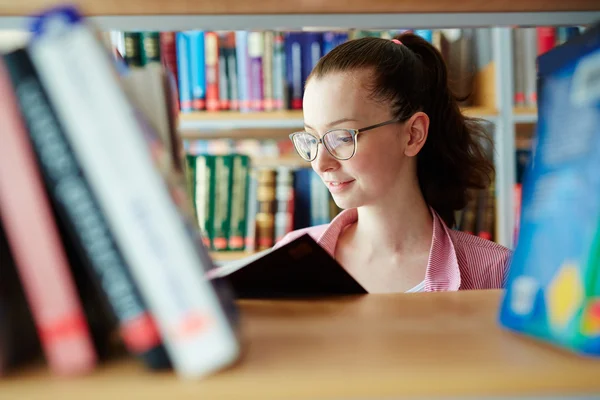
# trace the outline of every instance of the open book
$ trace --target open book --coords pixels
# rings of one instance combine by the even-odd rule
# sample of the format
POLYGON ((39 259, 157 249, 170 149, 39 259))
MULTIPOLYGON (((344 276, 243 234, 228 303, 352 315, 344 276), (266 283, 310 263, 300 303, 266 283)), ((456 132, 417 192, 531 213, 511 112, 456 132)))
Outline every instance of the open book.
POLYGON ((226 279, 232 287, 237 297, 244 298, 272 298, 311 297, 337 295, 366 294, 367 292, 345 269, 307 234, 287 244, 276 249, 270 249, 240 260, 221 264, 207 273, 208 279, 226 279))

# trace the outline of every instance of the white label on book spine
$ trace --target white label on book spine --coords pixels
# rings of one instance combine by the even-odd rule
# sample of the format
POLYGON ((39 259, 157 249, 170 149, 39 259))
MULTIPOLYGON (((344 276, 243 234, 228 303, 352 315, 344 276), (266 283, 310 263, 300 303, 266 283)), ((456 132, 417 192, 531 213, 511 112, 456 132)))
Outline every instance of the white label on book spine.
POLYGON ((74 149, 129 264, 133 275, 156 318, 167 349, 179 374, 186 377, 197 377, 205 375, 230 363, 237 357, 239 350, 235 335, 230 329, 214 292, 202 275, 201 262, 186 232, 185 227, 160 176, 155 169, 142 133, 133 111, 120 89, 108 56, 84 24, 72 26, 72 31, 65 35, 43 37, 32 45, 31 55, 74 149))

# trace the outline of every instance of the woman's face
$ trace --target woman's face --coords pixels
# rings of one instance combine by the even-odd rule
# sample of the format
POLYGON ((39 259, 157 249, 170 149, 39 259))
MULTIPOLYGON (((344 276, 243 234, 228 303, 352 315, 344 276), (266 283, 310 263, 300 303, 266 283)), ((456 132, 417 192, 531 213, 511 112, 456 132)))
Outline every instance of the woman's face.
MULTIPOLYGON (((377 200, 394 194, 403 187, 403 182, 410 178, 410 170, 407 166, 415 160, 405 154, 410 137, 405 124, 395 123, 357 134, 356 153, 348 160, 341 161, 333 157, 323 146, 319 144, 317 157, 312 163, 312 167, 319 175, 330 191, 337 205, 344 209, 376 204, 377 200)), ((345 73, 333 73, 320 78, 311 78, 307 84, 304 95, 303 106, 305 130, 320 138, 329 130, 336 128, 358 129, 388 121, 393 118, 389 105, 371 99, 365 84, 369 82, 370 75, 367 70, 345 73)))

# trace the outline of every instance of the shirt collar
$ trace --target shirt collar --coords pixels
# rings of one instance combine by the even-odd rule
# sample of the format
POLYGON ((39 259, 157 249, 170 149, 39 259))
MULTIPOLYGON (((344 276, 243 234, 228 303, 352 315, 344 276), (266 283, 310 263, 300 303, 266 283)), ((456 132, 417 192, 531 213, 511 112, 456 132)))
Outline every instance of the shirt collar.
MULTIPOLYGON (((433 231, 432 240, 426 272, 425 281, 425 291, 455 291, 459 289, 461 282, 460 272, 455 248, 450 235, 449 229, 437 213, 430 207, 433 218, 433 231)), ((333 257, 335 256, 335 249, 342 231, 348 226, 354 223, 358 220, 358 212, 356 208, 344 210, 334 218, 327 228, 321 235, 318 240, 319 245, 322 247, 333 257)))

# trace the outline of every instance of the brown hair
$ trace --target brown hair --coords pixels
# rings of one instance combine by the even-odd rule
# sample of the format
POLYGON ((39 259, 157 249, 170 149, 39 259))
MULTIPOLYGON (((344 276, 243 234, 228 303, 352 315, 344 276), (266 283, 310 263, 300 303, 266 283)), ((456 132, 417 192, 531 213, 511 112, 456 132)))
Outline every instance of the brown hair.
POLYGON ((373 99, 390 103, 393 116, 404 122, 419 110, 429 115, 430 121, 427 141, 417 157, 417 172, 419 184, 425 200, 451 228, 455 223, 454 211, 465 207, 469 199, 469 192, 474 189, 484 189, 490 184, 494 169, 493 163, 487 155, 492 143, 483 125, 477 119, 464 116, 460 110, 458 102, 462 100, 453 94, 448 85, 448 71, 442 55, 436 48, 420 37, 411 33, 405 33, 396 37, 402 44, 381 38, 369 37, 348 41, 338 46, 321 58, 309 77, 321 77, 333 72, 346 72, 366 69, 373 71, 373 79, 367 86, 373 99))

